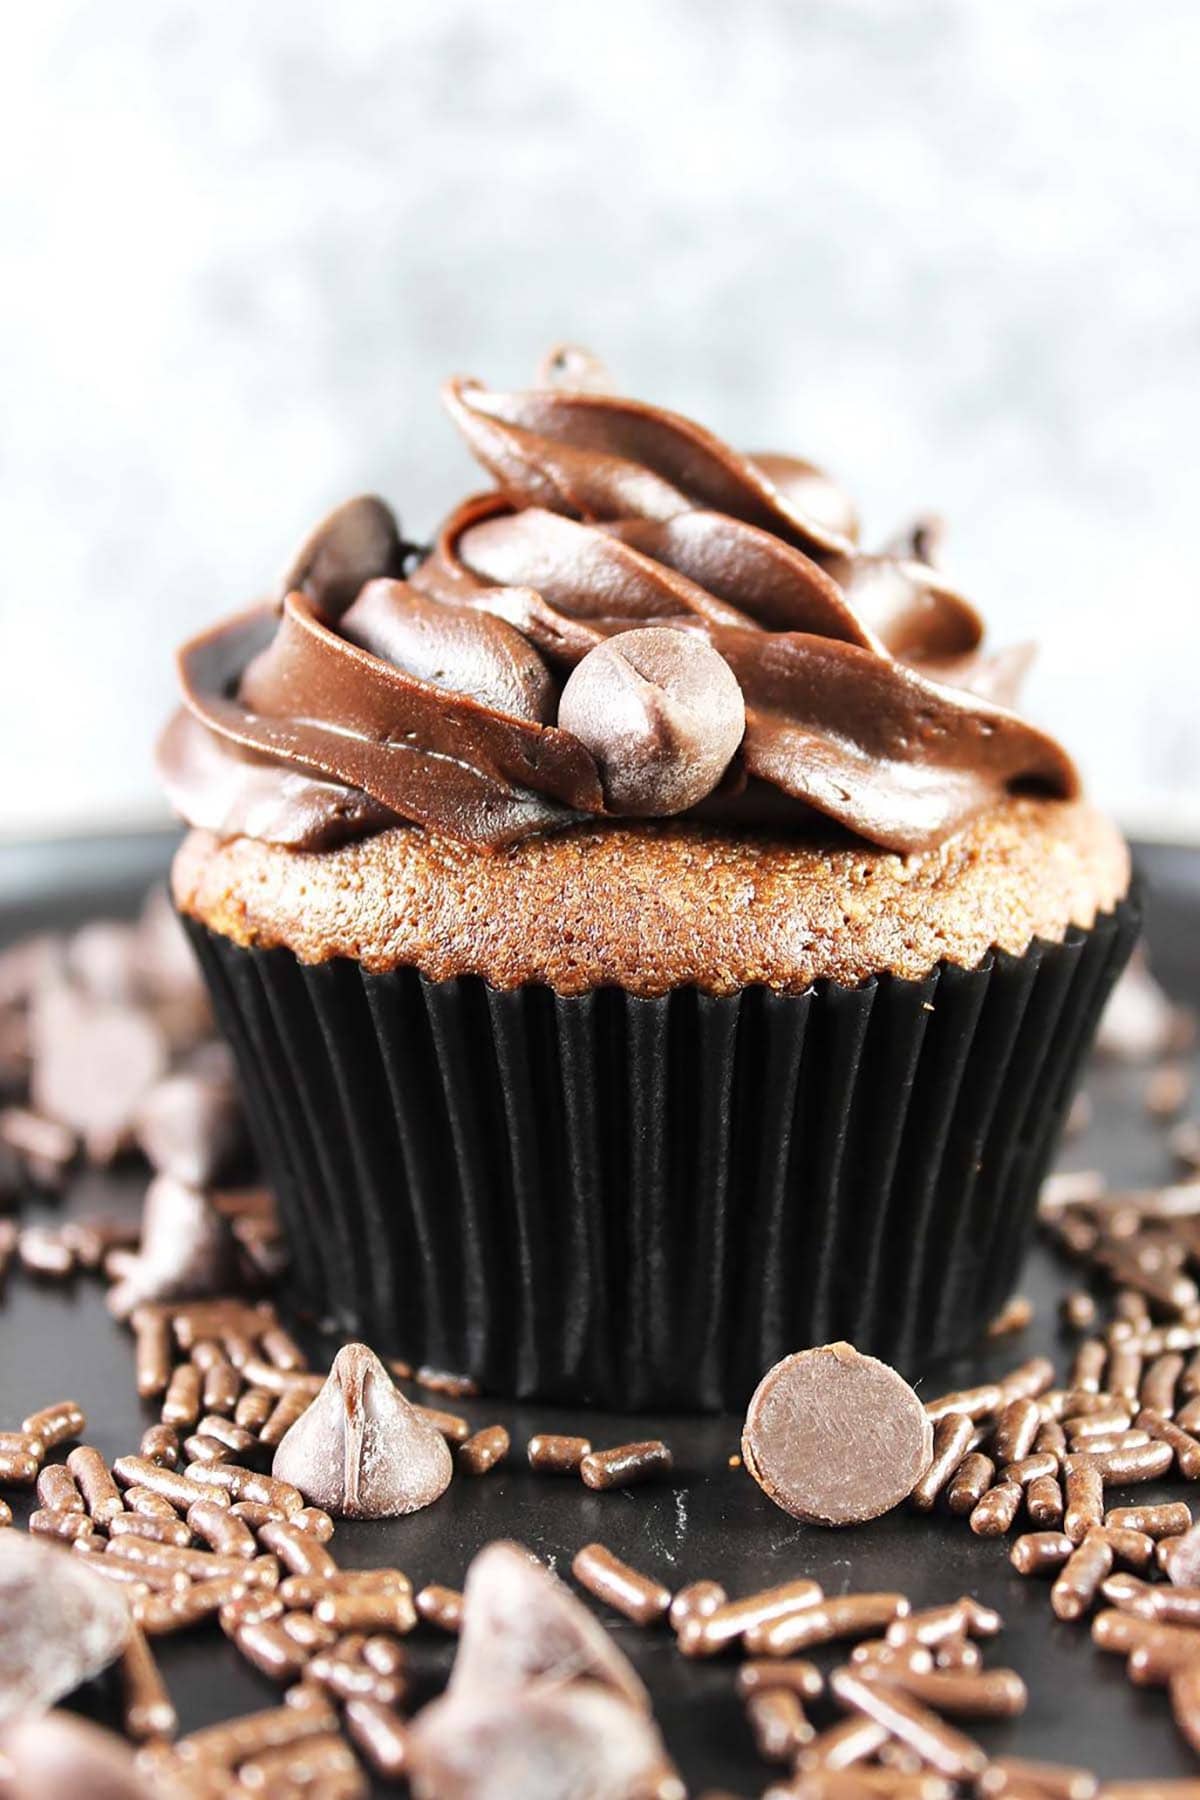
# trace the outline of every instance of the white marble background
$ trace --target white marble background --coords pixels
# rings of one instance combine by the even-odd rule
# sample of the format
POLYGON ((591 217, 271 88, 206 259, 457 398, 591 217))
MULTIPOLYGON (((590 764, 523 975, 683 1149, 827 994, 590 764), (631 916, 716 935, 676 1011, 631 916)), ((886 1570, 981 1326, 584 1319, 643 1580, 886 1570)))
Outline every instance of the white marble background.
POLYGON ((737 441, 804 451, 845 477, 880 535, 912 510, 936 504, 953 522, 952 563, 1004 638, 1037 634, 1044 648, 1030 703, 1080 753, 1094 789, 1138 828, 1200 835, 1198 554, 1200 335, 1200 10, 1193 0, 744 0, 608 0, 608 4, 262 0, 42 0, 4 14, 0 165, 0 830, 66 828, 150 816, 157 804, 148 746, 173 692, 169 652, 182 633, 255 592, 314 514, 351 490, 381 488, 419 533, 462 491, 470 470, 435 399, 446 371, 519 382, 551 340, 589 341, 638 392, 696 414, 737 441))

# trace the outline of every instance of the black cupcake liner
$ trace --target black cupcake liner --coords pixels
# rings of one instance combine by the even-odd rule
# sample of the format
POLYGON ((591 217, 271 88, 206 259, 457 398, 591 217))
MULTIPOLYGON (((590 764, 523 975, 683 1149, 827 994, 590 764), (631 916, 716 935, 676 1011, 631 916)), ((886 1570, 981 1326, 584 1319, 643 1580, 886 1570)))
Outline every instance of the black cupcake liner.
POLYGON ((1032 1227, 1037 1195, 1104 1001, 1138 934, 1134 899, 1057 943, 1037 941, 1021 957, 993 951, 972 971, 944 963, 921 982, 882 976, 852 990, 827 981, 794 998, 756 987, 722 999, 686 987, 649 1001, 610 987, 573 999, 536 985, 500 993, 474 977, 433 983, 409 968, 375 975, 344 959, 306 966, 285 950, 248 950, 186 920, 244 1082, 251 1127, 290 1234, 294 1303, 329 1329, 361 1336, 378 1350, 473 1377, 485 1391, 626 1409, 740 1407, 768 1365, 795 1348, 843 1337, 911 1372, 975 1339, 1009 1296, 1032 1227))

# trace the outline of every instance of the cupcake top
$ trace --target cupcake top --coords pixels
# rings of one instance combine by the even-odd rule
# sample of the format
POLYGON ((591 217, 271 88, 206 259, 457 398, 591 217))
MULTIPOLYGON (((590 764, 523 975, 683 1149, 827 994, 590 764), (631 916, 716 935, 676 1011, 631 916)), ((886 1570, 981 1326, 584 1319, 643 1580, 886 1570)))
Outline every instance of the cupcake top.
POLYGON ((1011 710, 1027 651, 985 652, 979 614, 933 567, 937 528, 924 523, 876 553, 862 550, 853 506, 814 465, 785 455, 744 455, 679 415, 617 396, 591 358, 567 349, 553 353, 530 391, 500 394, 464 378, 446 384, 445 404, 495 487, 454 510, 429 550, 406 544, 386 503, 370 495, 346 502, 317 528, 290 563, 275 597, 191 640, 179 654, 183 701, 159 743, 159 765, 174 803, 189 822, 225 838, 246 836, 297 849, 320 849, 403 822, 476 848, 492 849, 587 819, 681 818, 799 831, 829 822, 884 850, 927 850, 1012 793, 1074 797, 1079 777, 1064 750, 1011 710))

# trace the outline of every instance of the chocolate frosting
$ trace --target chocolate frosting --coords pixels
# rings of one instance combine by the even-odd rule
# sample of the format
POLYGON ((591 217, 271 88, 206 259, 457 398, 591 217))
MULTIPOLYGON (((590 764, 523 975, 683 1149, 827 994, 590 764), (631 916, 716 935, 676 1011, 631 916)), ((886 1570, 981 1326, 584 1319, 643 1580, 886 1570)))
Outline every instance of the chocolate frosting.
POLYGON ((196 637, 179 652, 183 702, 160 740, 159 764, 173 801, 192 825, 314 850, 403 821, 489 849, 583 819, 686 815, 804 827, 824 818, 883 848, 909 853, 938 843, 1010 791, 1074 796, 1079 779, 1064 750, 1010 709, 1027 653, 985 654, 979 614, 930 564, 941 529, 924 520, 877 554, 859 549, 857 516, 838 488, 812 464, 781 455, 742 455, 684 417, 614 395, 594 359, 562 349, 544 363, 540 387, 502 394, 462 378, 446 385, 446 406, 496 488, 459 506, 425 555, 407 547, 385 502, 368 495, 345 503, 309 537, 291 562, 276 597, 196 637))

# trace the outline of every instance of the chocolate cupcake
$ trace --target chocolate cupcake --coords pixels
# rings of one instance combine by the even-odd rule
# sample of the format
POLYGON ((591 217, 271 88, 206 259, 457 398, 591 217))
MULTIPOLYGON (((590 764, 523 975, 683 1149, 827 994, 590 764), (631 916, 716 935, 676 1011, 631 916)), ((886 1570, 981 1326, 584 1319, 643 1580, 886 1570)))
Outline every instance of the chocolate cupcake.
POLYGON ((743 456, 684 418, 615 396, 578 354, 559 354, 534 390, 500 394, 463 379, 446 388, 448 408, 495 485, 453 512, 431 550, 408 546, 382 500, 351 500, 312 535, 268 602, 193 640, 180 654, 184 699, 159 748, 168 791, 193 828, 177 856, 173 885, 241 1069, 255 1136, 291 1233, 295 1303, 321 1321, 409 1359, 462 1371, 493 1392, 619 1405, 742 1405, 766 1367, 794 1348, 844 1337, 912 1372, 977 1335, 1009 1294, 1078 1068, 1136 929, 1124 842, 1084 799, 1068 754, 1011 709, 1025 654, 985 652, 977 612, 933 567, 934 531, 925 525, 876 554, 860 550, 853 508, 813 465, 778 455, 743 456))

